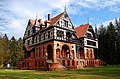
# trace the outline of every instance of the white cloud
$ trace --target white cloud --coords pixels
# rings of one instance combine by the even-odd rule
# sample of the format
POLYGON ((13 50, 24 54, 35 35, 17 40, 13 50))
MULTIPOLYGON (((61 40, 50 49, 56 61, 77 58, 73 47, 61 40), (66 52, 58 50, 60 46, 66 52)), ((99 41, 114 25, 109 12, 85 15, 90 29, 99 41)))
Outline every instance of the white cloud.
MULTIPOLYGON (((110 11, 116 11, 112 9, 115 7, 116 10, 117 8, 117 11, 120 7, 119 3, 120 5, 120 0, 73 0, 75 5, 79 5, 77 6, 87 8, 94 9, 98 9, 99 10, 100 9, 109 8, 110 11)), ((119 9, 119 11, 120 11, 120 10, 119 9)))
MULTIPOLYGON (((115 18, 102 22, 97 24, 97 28, 98 28, 102 25, 100 24, 103 23, 101 24, 105 26, 105 27, 109 25, 109 24, 111 21, 114 25, 115 23, 115 18)), ((116 19, 119 20, 119 18, 116 19)))
POLYGON ((81 10, 81 8, 85 8, 98 10, 100 9, 109 8, 110 11, 115 11, 119 12, 120 10, 120 5, 119 7, 120 1, 120 0, 10 0, 7 2, 8 6, 7 6, 10 11, 10 14, 7 16, 10 18, 12 18, 11 25, 8 26, 6 31, 5 28, 1 28, 5 30, 1 31, 5 33, 7 32, 9 35, 9 37, 14 36, 18 37, 17 38, 21 36, 22 37, 25 30, 25 28, 27 24, 28 19, 35 19, 36 14, 38 14, 38 18, 40 18, 45 19, 48 13, 53 14, 50 16, 53 16, 64 11, 65 4, 67 7, 67 12, 70 14, 82 14, 85 12, 81 10))

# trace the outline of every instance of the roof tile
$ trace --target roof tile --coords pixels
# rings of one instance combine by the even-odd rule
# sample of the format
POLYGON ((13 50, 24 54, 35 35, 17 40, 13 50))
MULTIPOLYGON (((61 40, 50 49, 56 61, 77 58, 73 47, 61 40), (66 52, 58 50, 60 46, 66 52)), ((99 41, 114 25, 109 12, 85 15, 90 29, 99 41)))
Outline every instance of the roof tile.
POLYGON ((89 26, 89 24, 84 24, 86 25, 82 25, 80 26, 75 28, 76 34, 78 38, 83 37, 85 34, 89 26))

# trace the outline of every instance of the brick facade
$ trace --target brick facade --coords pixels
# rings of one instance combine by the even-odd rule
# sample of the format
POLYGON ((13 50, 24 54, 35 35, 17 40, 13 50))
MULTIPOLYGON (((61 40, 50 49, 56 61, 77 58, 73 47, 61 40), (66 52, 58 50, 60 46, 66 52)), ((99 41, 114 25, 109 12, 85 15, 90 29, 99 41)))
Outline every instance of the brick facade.
POLYGON ((25 48, 23 54, 24 57, 22 61, 20 61, 18 67, 21 69, 29 69, 34 70, 32 69, 41 70, 58 70, 73 69, 77 69, 85 67, 96 66, 101 66, 102 64, 101 60, 97 59, 95 59, 94 50, 98 48, 98 43, 91 25, 87 24, 82 26, 77 27, 79 28, 74 29, 74 27, 70 20, 69 16, 68 16, 66 11, 58 15, 51 19, 50 18, 50 14, 48 15, 49 19, 42 23, 41 20, 29 20, 28 25, 25 32, 23 39, 24 46, 25 48))

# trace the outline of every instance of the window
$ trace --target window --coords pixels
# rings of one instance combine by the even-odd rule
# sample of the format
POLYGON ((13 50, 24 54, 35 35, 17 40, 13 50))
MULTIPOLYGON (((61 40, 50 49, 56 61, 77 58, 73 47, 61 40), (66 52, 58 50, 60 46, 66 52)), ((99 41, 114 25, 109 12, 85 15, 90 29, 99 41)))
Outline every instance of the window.
POLYGON ((59 46, 59 43, 57 43, 57 46, 59 46))
POLYGON ((70 60, 68 60, 68 66, 70 66, 70 60))
POLYGON ((38 67, 40 67, 40 60, 38 63, 38 67))
POLYGON ((36 44, 37 42, 37 35, 36 37, 36 44))
POLYGON ((37 61, 35 61, 35 67, 37 67, 37 61))
POLYGON ((34 35, 32 38, 32 44, 34 44, 34 35))
POLYGON ((43 47, 42 55, 44 58, 44 45, 43 47))
POLYGON ((25 68, 26 66, 26 61, 24 64, 25 68))
POLYGON ((62 65, 65 66, 65 60, 62 60, 62 65))
POLYGON ((28 37, 30 34, 30 30, 28 30, 28 37))
POLYGON ((77 60, 76 65, 78 65, 78 61, 77 60))
POLYGON ((30 44, 30 40, 28 40, 28 46, 30 44))
POLYGON ((64 34, 63 31, 57 30, 57 37, 63 37, 64 34))
POLYGON ((92 50, 90 50, 90 56, 92 59, 92 50))
POLYGON ((50 31, 48 31, 48 40, 50 37, 50 31))
POLYGON ((74 46, 71 47, 74 48, 74 46))
POLYGON ((87 40, 87 44, 89 45, 96 46, 96 42, 91 41, 87 40))
POLYGON ((38 57, 38 48, 36 48, 36 52, 35 57, 38 57))
POLYGON ((86 37, 91 37, 91 34, 89 33, 85 34, 88 36, 86 37))
POLYGON ((40 58, 40 53, 41 49, 39 46, 39 56, 40 58))
POLYGON ((29 67, 29 62, 27 62, 27 67, 29 67))
POLYGON ((34 25, 32 29, 33 33, 35 33, 35 29, 36 27, 34 25))
POLYGON ((44 32, 44 36, 43 40, 45 40, 45 34, 44 32))
POLYGON ((72 60, 72 66, 74 66, 74 60, 72 60))
POLYGON ((67 27, 68 27, 68 21, 64 20, 64 26, 67 27))
POLYGON ((42 65, 44 68, 44 61, 42 61, 42 65))
POLYGON ((39 35, 39 41, 41 41, 41 35, 39 35))
POLYGON ((86 49, 86 57, 89 57, 88 49, 86 49))

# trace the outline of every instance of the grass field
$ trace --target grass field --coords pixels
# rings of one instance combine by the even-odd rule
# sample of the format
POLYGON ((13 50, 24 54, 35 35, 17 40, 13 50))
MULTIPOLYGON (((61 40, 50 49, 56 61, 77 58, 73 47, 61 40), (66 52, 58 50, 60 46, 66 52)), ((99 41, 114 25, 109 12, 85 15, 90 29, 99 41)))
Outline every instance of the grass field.
POLYGON ((45 71, 29 70, 0 70, 0 79, 120 79, 120 65, 116 65, 114 66, 108 66, 98 67, 86 68, 77 70, 73 70, 57 71, 45 71))

